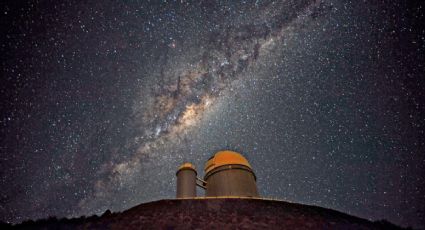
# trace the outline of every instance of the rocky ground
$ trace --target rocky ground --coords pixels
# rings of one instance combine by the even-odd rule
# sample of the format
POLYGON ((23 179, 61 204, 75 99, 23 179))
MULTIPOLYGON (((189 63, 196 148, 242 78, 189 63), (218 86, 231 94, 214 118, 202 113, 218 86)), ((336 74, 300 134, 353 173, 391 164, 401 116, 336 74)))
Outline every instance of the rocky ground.
POLYGON ((386 221, 373 222, 336 211, 319 207, 272 200, 228 198, 216 198, 214 199, 204 199, 164 200, 141 204, 123 212, 117 213, 106 212, 101 216, 82 217, 71 219, 62 219, 50 218, 45 220, 29 221, 14 226, 3 224, 0 229, 8 228, 15 229, 357 229, 403 229, 386 221))

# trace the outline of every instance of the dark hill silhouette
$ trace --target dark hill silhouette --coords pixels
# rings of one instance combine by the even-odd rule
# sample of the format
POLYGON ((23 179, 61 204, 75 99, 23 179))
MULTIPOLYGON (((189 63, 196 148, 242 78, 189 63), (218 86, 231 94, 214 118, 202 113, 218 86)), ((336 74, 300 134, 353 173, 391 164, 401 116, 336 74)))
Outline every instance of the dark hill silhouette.
POLYGON ((35 221, 28 221, 13 226, 5 224, 0 225, 0 229, 357 229, 403 229, 384 220, 375 222, 356 217, 333 210, 320 207, 272 200, 260 199, 226 198, 213 198, 211 199, 180 199, 162 200, 141 204, 123 212, 112 213, 108 210, 101 216, 84 217, 69 219, 57 219, 53 217, 48 219, 35 221))

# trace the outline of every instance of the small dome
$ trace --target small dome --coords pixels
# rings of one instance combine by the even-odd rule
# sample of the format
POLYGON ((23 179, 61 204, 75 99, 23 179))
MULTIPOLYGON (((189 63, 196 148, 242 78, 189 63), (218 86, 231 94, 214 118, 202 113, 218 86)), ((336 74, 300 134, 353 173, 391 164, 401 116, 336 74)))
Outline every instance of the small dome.
POLYGON ((225 165, 230 165, 234 164, 239 165, 243 165, 248 167, 252 170, 251 166, 245 157, 244 157, 240 154, 236 152, 228 150, 224 150, 218 152, 206 162, 204 170, 205 170, 205 174, 212 170, 218 167, 225 165))
POLYGON ((177 173, 181 170, 188 169, 192 170, 196 172, 196 168, 195 167, 192 163, 187 162, 183 164, 178 168, 177 173))

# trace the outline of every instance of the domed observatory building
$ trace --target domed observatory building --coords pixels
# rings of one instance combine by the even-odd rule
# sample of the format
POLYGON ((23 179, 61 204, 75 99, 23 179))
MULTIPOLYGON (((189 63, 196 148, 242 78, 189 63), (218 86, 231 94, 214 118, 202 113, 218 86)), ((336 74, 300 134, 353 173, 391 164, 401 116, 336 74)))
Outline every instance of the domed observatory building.
POLYGON ((196 197, 196 190, 197 172, 193 164, 189 163, 183 163, 179 168, 176 173, 177 179, 177 193, 176 197, 179 198, 196 197))
POLYGON ((216 152, 206 163, 204 170, 205 175, 203 180, 196 177, 197 173, 193 165, 189 163, 182 164, 177 173, 177 198, 188 198, 197 196, 193 193, 197 185, 205 189, 205 196, 208 197, 233 196, 242 197, 259 197, 256 182, 256 177, 251 166, 245 157, 236 152, 228 150, 216 152))

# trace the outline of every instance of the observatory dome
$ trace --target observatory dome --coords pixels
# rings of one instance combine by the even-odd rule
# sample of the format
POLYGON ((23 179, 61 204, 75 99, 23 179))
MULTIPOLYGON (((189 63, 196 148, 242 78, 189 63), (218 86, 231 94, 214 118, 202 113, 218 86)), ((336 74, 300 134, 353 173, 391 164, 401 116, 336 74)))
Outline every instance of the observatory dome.
POLYGON ((191 163, 187 162, 183 164, 178 168, 177 173, 182 170, 185 170, 186 169, 195 171, 196 174, 196 169, 194 165, 191 163))
POLYGON ((247 159, 240 154, 236 152, 228 150, 224 150, 218 152, 207 161, 204 169, 205 173, 207 173, 216 168, 221 166, 228 165, 242 165, 252 169, 252 168, 247 159))

